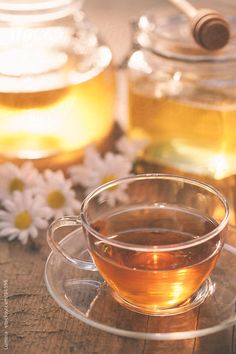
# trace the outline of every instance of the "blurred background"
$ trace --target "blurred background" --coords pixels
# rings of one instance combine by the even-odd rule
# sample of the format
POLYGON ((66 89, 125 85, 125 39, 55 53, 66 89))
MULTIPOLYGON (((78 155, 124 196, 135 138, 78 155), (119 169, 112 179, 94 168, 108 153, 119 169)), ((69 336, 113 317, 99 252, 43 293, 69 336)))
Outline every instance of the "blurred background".
POLYGON ((115 61, 118 62, 126 55, 130 45, 130 36, 129 23, 132 18, 140 16, 145 10, 156 7, 158 11, 162 10, 163 11, 168 7, 167 0, 163 1, 164 0, 85 0, 84 9, 91 21, 96 24, 100 33, 109 45, 113 51, 115 61))
MULTIPOLYGON (((140 16, 144 11, 154 11, 159 14, 162 15, 167 12, 177 12, 177 10, 170 4, 168 0, 84 0, 84 9, 89 17, 96 25, 100 33, 109 45, 113 51, 115 61, 118 62, 126 55, 130 45, 130 36, 129 23, 132 18, 140 16)), ((226 14, 232 14, 232 10, 235 12, 235 0, 189 0, 197 8, 204 7, 217 9, 226 14)))

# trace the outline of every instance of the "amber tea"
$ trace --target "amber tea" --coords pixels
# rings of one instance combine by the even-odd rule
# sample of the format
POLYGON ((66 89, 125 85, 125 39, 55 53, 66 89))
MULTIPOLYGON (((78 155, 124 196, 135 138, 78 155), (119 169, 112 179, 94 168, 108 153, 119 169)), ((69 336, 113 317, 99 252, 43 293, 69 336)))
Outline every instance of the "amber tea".
MULTIPOLYGON (((179 305, 191 297, 206 279, 216 263, 222 243, 219 235, 205 244, 177 251, 168 252, 152 251, 147 252, 126 250, 122 248, 111 246, 96 240, 91 244, 91 249, 94 260, 102 275, 107 282, 120 296, 128 302, 137 306, 148 309, 163 309, 179 305)), ((186 242, 193 239, 198 231, 202 234, 209 232, 215 228, 215 223, 199 214, 191 214, 186 210, 174 209, 168 208, 145 208, 138 210, 128 210, 120 214, 111 216, 105 220, 98 221, 94 226, 99 233, 117 242, 121 242, 131 245, 161 246, 186 242)))

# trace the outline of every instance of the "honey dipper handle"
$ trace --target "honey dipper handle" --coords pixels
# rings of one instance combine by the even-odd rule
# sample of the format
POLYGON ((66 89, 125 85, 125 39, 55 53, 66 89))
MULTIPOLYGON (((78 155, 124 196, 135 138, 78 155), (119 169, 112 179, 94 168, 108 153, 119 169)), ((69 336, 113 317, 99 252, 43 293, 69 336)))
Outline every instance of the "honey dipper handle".
POLYGON ((230 36, 230 28, 229 24, 222 14, 214 10, 210 9, 197 9, 190 4, 187 0, 170 0, 170 2, 183 12, 191 21, 191 26, 192 34, 195 40, 199 45, 205 49, 210 50, 217 50, 222 48, 228 43, 230 36))
POLYGON ((185 0, 170 0, 170 2, 176 6, 182 12, 191 19, 192 19, 196 16, 198 11, 197 12, 196 8, 187 1, 185 0))

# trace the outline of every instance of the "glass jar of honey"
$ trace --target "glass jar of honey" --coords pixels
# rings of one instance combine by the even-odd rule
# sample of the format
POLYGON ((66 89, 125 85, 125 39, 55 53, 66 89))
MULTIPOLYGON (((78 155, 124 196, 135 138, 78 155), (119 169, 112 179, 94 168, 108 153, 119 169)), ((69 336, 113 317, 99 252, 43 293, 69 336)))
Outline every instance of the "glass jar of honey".
POLYGON ((13 161, 34 160, 38 166, 53 166, 73 163, 81 154, 85 146, 92 143, 100 145, 107 138, 112 130, 114 122, 115 88, 115 76, 112 64, 112 54, 108 46, 99 39, 96 29, 90 24, 82 10, 82 0, 12 0, 8 1, 0 1, 0 150, 0 161, 13 160, 13 161))
POLYGON ((236 23, 234 18, 230 19, 231 30, 232 36, 228 44, 219 51, 208 51, 197 45, 192 37, 188 19, 183 15, 176 14, 164 17, 148 14, 143 16, 134 24, 134 47, 127 63, 128 91, 128 132, 132 138, 147 139, 149 143, 143 152, 142 156, 146 161, 179 169, 187 172, 219 179, 236 173, 236 43, 233 35, 236 23))

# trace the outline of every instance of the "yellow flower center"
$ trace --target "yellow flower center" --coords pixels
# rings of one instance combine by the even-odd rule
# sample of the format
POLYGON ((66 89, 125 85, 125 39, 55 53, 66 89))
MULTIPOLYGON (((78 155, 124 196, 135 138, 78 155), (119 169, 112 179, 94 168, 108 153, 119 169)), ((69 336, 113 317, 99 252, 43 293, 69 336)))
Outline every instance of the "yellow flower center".
POLYGON ((14 178, 14 180, 13 178, 9 186, 9 189, 11 193, 15 191, 22 191, 24 190, 24 186, 25 186, 23 181, 22 180, 18 178, 14 178))
MULTIPOLYGON (((117 177, 114 175, 108 175, 104 176, 101 180, 101 185, 105 184, 106 183, 110 182, 116 179, 117 177)), ((116 186, 112 187, 109 188, 110 191, 114 191, 116 188, 116 186)))
POLYGON ((15 220, 15 224, 16 228, 21 229, 19 230, 24 230, 29 228, 32 223, 32 218, 28 211, 24 211, 16 215, 15 220))
POLYGON ((48 204, 51 208, 58 209, 62 207, 65 203, 65 198, 61 191, 57 190, 48 194, 48 199, 47 197, 48 203, 48 204))

